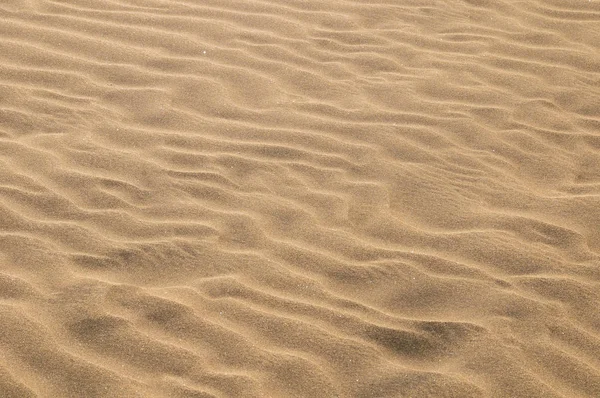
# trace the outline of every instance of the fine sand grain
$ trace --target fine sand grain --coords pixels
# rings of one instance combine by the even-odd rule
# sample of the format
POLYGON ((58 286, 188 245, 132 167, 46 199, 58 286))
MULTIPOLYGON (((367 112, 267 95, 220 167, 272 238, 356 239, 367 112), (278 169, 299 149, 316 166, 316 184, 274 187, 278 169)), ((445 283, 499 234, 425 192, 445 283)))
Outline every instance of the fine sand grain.
POLYGON ((0 5, 0 398, 369 397, 525 397, 600 397, 600 0, 1 0, 0 5))

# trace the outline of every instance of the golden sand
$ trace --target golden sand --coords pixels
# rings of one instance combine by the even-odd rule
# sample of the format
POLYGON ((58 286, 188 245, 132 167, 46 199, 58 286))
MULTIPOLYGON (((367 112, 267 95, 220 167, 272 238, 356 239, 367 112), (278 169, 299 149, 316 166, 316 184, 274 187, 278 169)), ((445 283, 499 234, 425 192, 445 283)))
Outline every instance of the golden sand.
POLYGON ((4 0, 0 2, 0 397, 94 398, 303 397, 457 397, 600 397, 600 2, 596 0, 378 0, 4 0))

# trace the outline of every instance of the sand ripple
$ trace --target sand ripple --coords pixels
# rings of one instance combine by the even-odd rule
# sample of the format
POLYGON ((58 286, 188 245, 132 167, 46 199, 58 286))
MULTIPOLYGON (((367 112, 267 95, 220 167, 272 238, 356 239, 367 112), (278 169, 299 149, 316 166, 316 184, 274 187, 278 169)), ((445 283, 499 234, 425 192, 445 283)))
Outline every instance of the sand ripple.
POLYGON ((0 397, 600 397, 600 50, 600 4, 596 1, 324 1, 11 0, 0 6, 0 397))

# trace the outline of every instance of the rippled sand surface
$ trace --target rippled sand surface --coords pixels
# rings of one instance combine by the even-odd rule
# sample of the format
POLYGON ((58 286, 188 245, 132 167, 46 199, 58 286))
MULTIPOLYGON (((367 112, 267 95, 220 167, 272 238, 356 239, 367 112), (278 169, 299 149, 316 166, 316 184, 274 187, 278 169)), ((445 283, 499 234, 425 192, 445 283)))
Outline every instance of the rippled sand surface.
POLYGON ((88 398, 263 397, 458 397, 600 397, 600 2, 596 0, 302 0, 3 0, 0 5, 0 397, 88 398))

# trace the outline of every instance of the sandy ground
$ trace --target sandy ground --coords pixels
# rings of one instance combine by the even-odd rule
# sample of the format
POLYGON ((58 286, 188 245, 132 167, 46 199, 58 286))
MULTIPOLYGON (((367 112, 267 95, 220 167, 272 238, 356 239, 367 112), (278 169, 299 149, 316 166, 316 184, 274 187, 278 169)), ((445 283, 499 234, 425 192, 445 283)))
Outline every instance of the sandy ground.
POLYGON ((4 0, 0 2, 0 398, 349 397, 600 397, 600 2, 584 0, 4 0))

